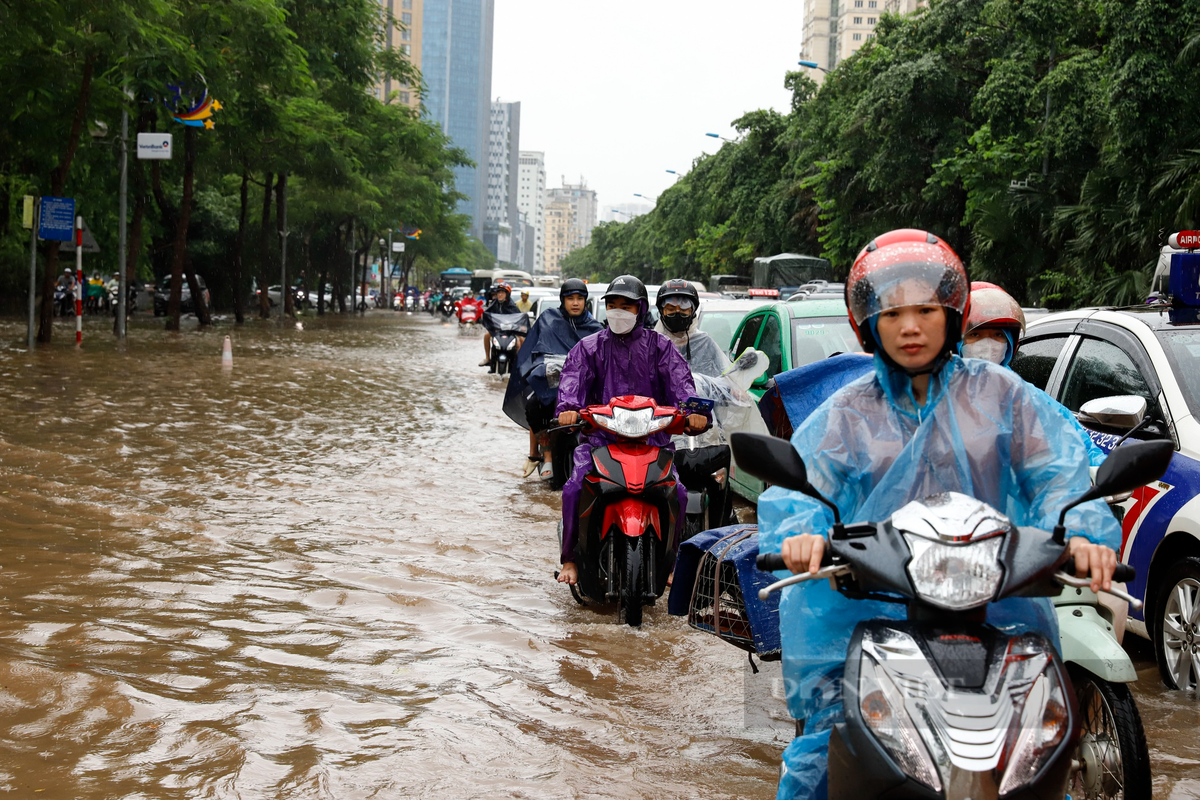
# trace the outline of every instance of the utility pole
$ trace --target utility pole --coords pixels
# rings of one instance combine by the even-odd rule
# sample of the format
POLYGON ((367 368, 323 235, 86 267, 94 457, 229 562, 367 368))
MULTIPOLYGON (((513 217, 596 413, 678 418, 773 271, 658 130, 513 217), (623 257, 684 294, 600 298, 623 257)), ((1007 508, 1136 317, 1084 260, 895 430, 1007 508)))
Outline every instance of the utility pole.
POLYGON ((129 123, 128 110, 123 107, 121 124, 119 166, 119 227, 118 250, 118 292, 115 331, 118 340, 126 337, 128 281, 126 258, 127 246, 127 195, 128 173, 128 127, 129 123))

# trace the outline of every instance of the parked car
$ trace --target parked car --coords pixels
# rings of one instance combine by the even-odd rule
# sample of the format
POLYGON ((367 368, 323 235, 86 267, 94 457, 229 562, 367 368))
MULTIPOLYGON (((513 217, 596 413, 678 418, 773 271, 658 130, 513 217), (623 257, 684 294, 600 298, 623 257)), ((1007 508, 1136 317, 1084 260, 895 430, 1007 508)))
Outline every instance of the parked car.
MULTIPOLYGON (((165 276, 157 282, 153 297, 153 309, 155 317, 167 315, 170 297, 171 285, 170 276, 165 276)), ((195 313, 195 307, 192 299, 190 285, 185 275, 181 286, 180 309, 181 314, 195 313)), ((211 306, 211 295, 201 274, 196 274, 195 279, 202 293, 206 307, 211 306)))
POLYGON ((1029 323, 1012 368, 1073 411, 1101 449, 1109 450, 1123 437, 1173 440, 1177 451, 1170 468, 1161 480, 1137 489, 1120 507, 1123 534, 1119 556, 1138 571, 1128 591, 1146 604, 1140 612, 1130 609, 1126 629, 1152 640, 1163 681, 1171 688, 1196 687, 1200 671, 1200 490, 1200 321, 1197 309, 1177 309, 1162 305, 1116 310, 1087 309, 1046 315, 1029 323))
MULTIPOLYGON (((769 365, 767 371, 751 385, 750 390, 760 400, 774 375, 842 352, 860 352, 861 348, 851 327, 845 303, 839 300, 807 300, 803 302, 776 302, 749 313, 735 331, 731 355, 741 352, 751 344, 768 355, 769 365)), ((766 486, 761 480, 737 469, 735 464, 730 473, 730 487, 738 496, 755 503, 766 486)))

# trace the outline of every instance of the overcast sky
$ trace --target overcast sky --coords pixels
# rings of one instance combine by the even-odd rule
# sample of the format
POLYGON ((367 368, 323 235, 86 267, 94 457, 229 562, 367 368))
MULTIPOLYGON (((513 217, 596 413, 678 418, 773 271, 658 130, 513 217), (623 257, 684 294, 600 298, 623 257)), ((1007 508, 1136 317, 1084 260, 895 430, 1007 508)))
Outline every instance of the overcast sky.
POLYGON ((786 112, 791 98, 782 85, 786 71, 798 68, 803 0, 613 0, 585 2, 581 0, 496 0, 492 98, 521 104, 520 148, 545 151, 548 189, 583 178, 598 194, 601 213, 617 204, 639 202, 634 193, 655 197, 675 180, 668 168, 684 174, 699 155, 714 152, 723 142, 704 136, 708 131, 733 139, 732 121, 747 111, 768 107, 786 112))

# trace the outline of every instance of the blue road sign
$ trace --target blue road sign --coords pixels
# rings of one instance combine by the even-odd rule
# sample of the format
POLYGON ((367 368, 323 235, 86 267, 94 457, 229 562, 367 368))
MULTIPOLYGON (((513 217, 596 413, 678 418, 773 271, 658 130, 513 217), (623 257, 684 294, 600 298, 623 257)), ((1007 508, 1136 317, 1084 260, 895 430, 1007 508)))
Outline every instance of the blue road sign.
POLYGON ((74 198, 49 197, 41 197, 41 212, 38 237, 44 240, 52 240, 70 242, 74 240, 75 217, 75 202, 74 198))

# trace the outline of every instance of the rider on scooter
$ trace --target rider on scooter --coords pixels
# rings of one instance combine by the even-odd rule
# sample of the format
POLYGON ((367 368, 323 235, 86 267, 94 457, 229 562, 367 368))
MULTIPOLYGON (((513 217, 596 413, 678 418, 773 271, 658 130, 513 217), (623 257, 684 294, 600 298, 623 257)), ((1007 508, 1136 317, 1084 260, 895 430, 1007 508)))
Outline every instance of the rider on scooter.
MULTIPOLYGON (((511 299, 511 287, 507 282, 499 281, 492 288, 494 295, 492 301, 484 308, 484 313, 501 314, 511 314, 522 313, 511 299)), ((490 331, 486 331, 484 337, 484 347, 485 359, 477 366, 491 366, 491 348, 492 336, 490 331)), ((518 349, 523 340, 518 338, 518 349)), ((488 318, 484 316, 485 326, 488 318)))
POLYGON ((506 413, 513 421, 529 430, 529 453, 524 474, 527 478, 543 459, 539 446, 539 437, 550 425, 557 402, 558 389, 548 382, 544 360, 547 355, 566 355, 582 339, 601 330, 602 326, 587 310, 588 289, 585 282, 577 277, 564 280, 560 288, 560 308, 546 308, 538 317, 517 354, 515 368, 510 378, 503 406, 506 413))
MULTIPOLYGON (((1051 402, 1009 370, 978 359, 962 359, 956 353, 969 309, 969 282, 962 263, 947 244, 932 234, 905 228, 879 236, 858 255, 845 286, 850 320, 865 351, 874 354, 874 371, 833 394, 797 428, 791 442, 807 464, 810 484, 836 504, 845 523, 884 519, 908 501, 958 490, 1007 513, 1015 524, 1051 529, 1062 506, 1091 487, 1085 447, 1051 402)), ((803 731, 784 751, 778 798, 824 798, 830 728, 841 718, 840 679, 850 635, 859 619, 903 615, 902 605, 845 599, 823 582, 811 581, 786 589, 779 605, 785 687, 790 711, 803 731)), ((799 493, 772 486, 759 498, 760 551, 780 553, 792 571, 814 571, 820 566, 833 516, 825 506, 799 493)), ((1091 574, 1093 590, 1110 588, 1121 530, 1101 500, 1080 505, 1067 514, 1068 547, 1080 576, 1091 574)), ((989 621, 999 626, 1039 630, 1058 640, 1056 617, 1047 599, 1011 598, 989 606, 989 621)))
POLYGON ((688 362, 693 372, 713 377, 721 376, 729 367, 731 362, 721 347, 712 336, 698 328, 699 296, 694 286, 688 281, 678 278, 669 280, 662 284, 656 298, 656 306, 659 312, 659 318, 654 330, 670 339, 680 353, 688 362))
MULTIPOLYGON (((648 293, 642 281, 630 274, 615 278, 603 296, 607 312, 608 328, 583 340, 570 351, 561 375, 557 408, 559 425, 572 425, 579 419, 578 410, 591 405, 606 403, 616 396, 635 395, 647 396, 660 403, 678 405, 695 393, 690 367, 667 338, 643 326, 649 310, 648 293)), ((562 511, 563 515, 562 568, 558 577, 559 582, 576 583, 579 574, 573 560, 577 533, 577 506, 583 479, 590 467, 592 447, 614 441, 614 437, 600 430, 583 435, 575 452, 572 476, 563 488, 562 511)), ((703 415, 691 414, 686 421, 688 432, 703 432, 709 423, 703 415)), ((657 433, 648 438, 647 445, 669 448, 669 434, 657 433)), ((686 489, 679 483, 680 503, 684 502, 686 489)))

